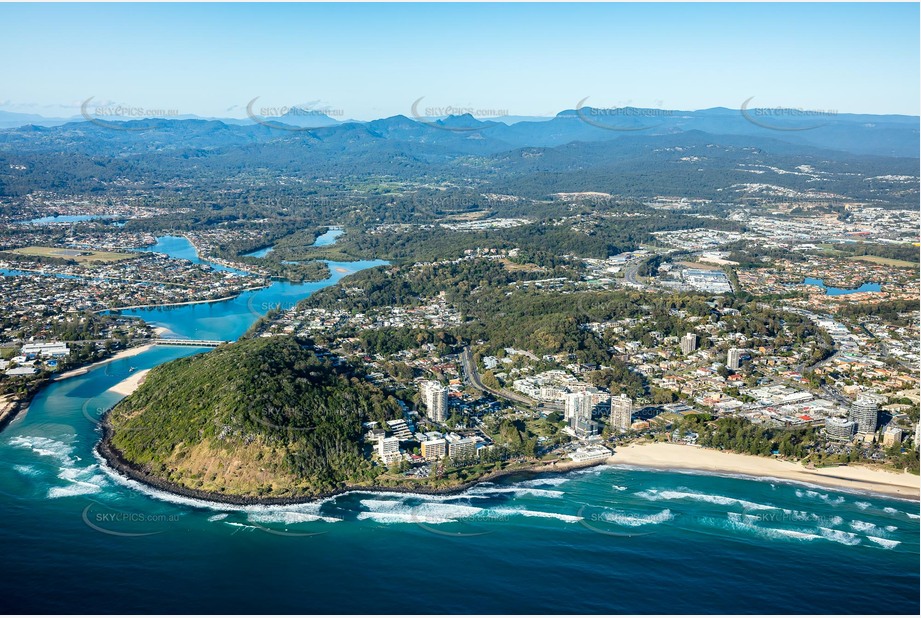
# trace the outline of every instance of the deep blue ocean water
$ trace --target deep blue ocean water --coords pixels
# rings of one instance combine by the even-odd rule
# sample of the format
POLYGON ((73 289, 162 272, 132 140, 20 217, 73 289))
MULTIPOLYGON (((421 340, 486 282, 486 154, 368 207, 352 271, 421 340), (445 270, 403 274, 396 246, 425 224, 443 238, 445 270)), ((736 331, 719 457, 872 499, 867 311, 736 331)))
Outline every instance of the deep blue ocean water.
MULTIPOLYGON (((4 612, 119 613, 748 613, 917 613, 919 609, 919 511, 917 503, 773 481, 605 466, 566 474, 510 478, 449 497, 354 493, 317 503, 285 507, 229 507, 181 498, 147 489, 108 471, 94 455, 99 415, 120 398, 108 389, 136 371, 205 349, 159 346, 141 355, 107 363, 86 374, 50 385, 0 436, 0 534, 3 556, 0 596, 4 612)), ((266 305, 291 303, 325 284, 275 284, 271 289, 222 303, 132 312, 186 337, 232 339, 244 331, 266 305)), ((358 268, 360 264, 332 265, 335 279, 358 268)))

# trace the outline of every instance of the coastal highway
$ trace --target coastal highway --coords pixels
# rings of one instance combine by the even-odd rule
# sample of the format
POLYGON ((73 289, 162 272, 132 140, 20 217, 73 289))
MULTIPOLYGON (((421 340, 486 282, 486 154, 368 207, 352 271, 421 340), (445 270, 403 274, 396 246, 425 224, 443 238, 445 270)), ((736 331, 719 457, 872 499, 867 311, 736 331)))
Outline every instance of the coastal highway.
POLYGON ((482 392, 486 392, 497 398, 532 407, 537 403, 527 397, 504 389, 500 390, 496 390, 488 387, 481 382, 476 366, 471 353, 469 347, 465 347, 460 357, 463 367, 464 373, 473 387, 482 392))
POLYGON ((646 286, 639 281, 637 273, 642 261, 637 261, 627 265, 624 270, 624 279, 625 283, 638 288, 643 288, 646 286))

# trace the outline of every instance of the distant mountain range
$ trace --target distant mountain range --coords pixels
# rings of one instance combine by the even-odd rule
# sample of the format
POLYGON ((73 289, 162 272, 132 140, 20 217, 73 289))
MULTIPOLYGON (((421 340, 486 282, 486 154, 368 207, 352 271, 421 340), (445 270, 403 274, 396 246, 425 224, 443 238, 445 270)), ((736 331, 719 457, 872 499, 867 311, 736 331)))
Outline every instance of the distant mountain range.
POLYGON ((917 157, 919 149, 919 116, 896 115, 840 114, 825 111, 812 113, 793 109, 741 109, 715 108, 693 111, 685 111, 627 107, 610 109, 583 107, 563 111, 551 118, 513 117, 478 119, 468 114, 434 118, 397 116, 372 121, 338 120, 318 110, 293 107, 281 115, 261 117, 254 114, 246 119, 183 117, 136 120, 116 117, 88 120, 82 116, 71 118, 47 118, 37 115, 0 111, 0 127, 34 136, 40 129, 57 129, 46 135, 93 134, 92 124, 107 129, 121 129, 124 134, 142 133, 157 142, 151 131, 167 128, 166 123, 189 123, 184 129, 201 138, 203 132, 219 142, 252 143, 276 139, 285 133, 312 133, 316 139, 355 138, 359 135, 442 146, 466 153, 498 152, 523 147, 554 147, 576 142, 612 141, 629 136, 656 136, 698 131, 715 135, 732 135, 771 139, 798 145, 862 155, 917 157))
POLYGON ((599 110, 584 107, 561 112, 550 120, 524 120, 511 124, 464 114, 442 118, 411 118, 401 115, 367 122, 339 121, 326 115, 302 110, 247 122, 199 119, 83 120, 50 127, 33 124, 0 130, 0 196, 16 196, 38 191, 98 192, 126 186, 225 186, 232 177, 247 185, 255 178, 269 179, 290 176, 305 180, 337 178, 387 178, 407 182, 489 187, 488 192, 543 199, 559 192, 594 191, 629 197, 675 195, 724 202, 743 190, 808 195, 917 208, 918 199, 919 152, 919 118, 902 116, 838 115, 823 118, 718 108, 689 113, 639 109, 599 110))

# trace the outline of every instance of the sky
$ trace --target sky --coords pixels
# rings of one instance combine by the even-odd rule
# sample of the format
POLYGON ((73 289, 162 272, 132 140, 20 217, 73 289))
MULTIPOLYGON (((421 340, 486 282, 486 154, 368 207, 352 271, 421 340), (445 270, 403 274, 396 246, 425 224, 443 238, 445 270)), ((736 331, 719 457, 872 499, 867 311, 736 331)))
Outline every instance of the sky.
POLYGON ((442 115, 425 111, 472 111, 478 117, 551 115, 583 104, 598 107, 630 106, 690 110, 720 106, 738 109, 750 97, 749 107, 786 107, 837 112, 919 114, 919 4, 380 4, 117 4, 51 5, 0 3, 0 23, 6 25, 0 41, 0 110, 64 117, 80 114, 80 105, 92 97, 90 106, 113 105, 211 117, 245 117, 247 105, 257 114, 296 105, 328 110, 333 118, 366 120, 402 114, 442 115))

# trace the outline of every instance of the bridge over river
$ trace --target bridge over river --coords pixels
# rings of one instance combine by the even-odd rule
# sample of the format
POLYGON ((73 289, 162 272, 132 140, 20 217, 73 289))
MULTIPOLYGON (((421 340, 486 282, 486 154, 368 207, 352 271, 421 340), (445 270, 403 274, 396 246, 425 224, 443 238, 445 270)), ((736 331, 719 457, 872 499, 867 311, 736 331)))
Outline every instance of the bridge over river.
POLYGON ((149 340, 149 344, 158 345, 184 346, 203 347, 216 347, 225 343, 230 343, 229 341, 213 340, 185 339, 162 338, 160 339, 153 339, 149 340))

